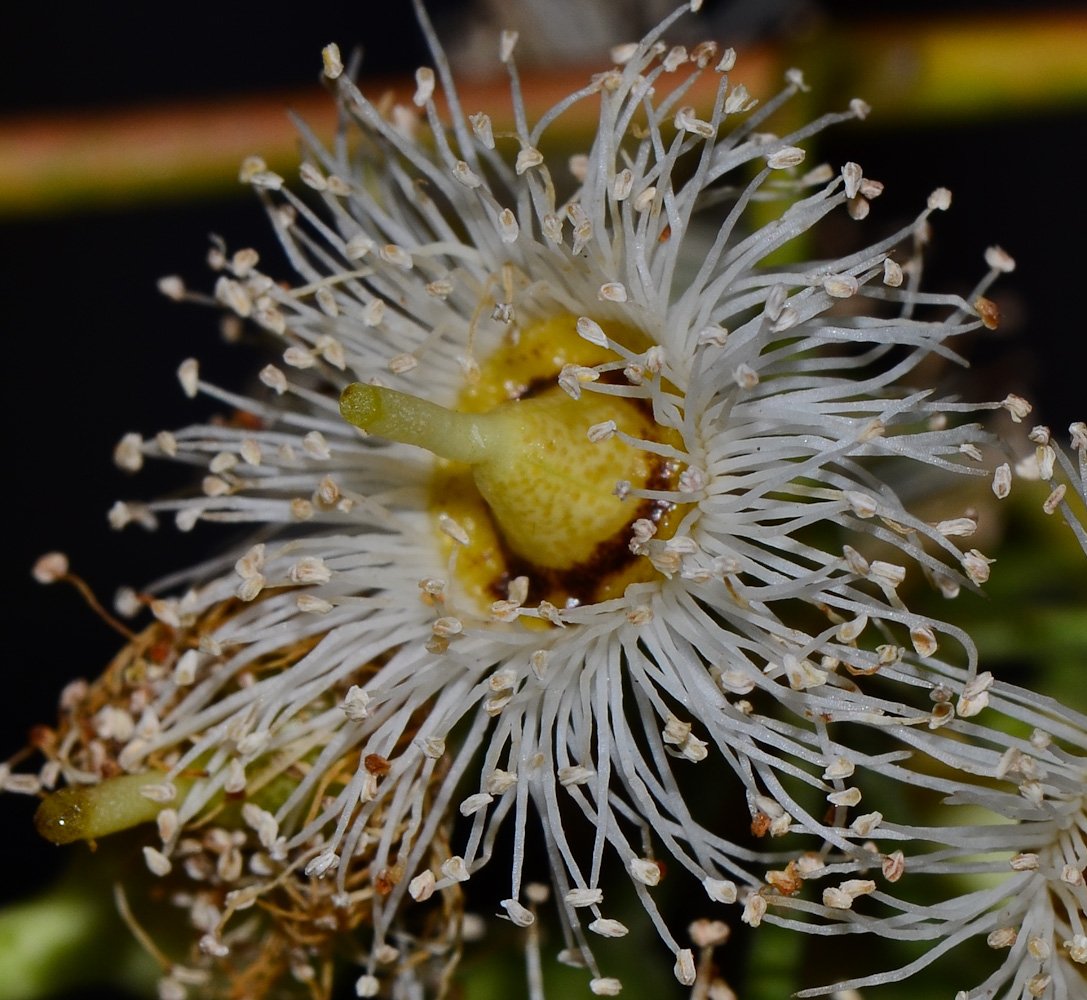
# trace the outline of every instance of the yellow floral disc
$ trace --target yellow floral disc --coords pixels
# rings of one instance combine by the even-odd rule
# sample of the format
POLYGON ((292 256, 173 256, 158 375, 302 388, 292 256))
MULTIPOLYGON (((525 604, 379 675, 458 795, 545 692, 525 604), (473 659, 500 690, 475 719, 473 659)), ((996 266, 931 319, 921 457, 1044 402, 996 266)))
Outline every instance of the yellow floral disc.
MULTIPOLYGON (((575 316, 563 315, 523 328, 517 341, 500 348, 481 364, 481 378, 463 391, 457 407, 461 412, 484 413, 502 406, 523 414, 519 436, 526 446, 521 464, 505 469, 474 470, 455 462, 441 462, 432 491, 431 510, 454 519, 469 535, 469 545, 457 546, 456 573, 460 586, 483 606, 506 597, 509 582, 520 575, 529 577, 529 604, 545 599, 559 607, 619 597, 630 583, 648 581, 658 575, 648 560, 630 553, 630 525, 640 517, 657 523, 657 538, 670 538, 682 514, 672 503, 616 497, 616 482, 626 479, 635 488, 671 490, 681 469, 679 464, 611 437, 594 443, 588 439, 588 428, 611 420, 630 437, 678 446, 678 434, 655 423, 648 402, 585 390, 576 401, 556 384, 564 365, 596 366, 621 360, 613 351, 589 343, 577 334, 575 316)), ((640 331, 602 322, 609 339, 639 354, 653 343, 640 331)), ((455 544, 445 533, 440 535, 448 555, 455 544)), ((620 369, 613 380, 627 384, 620 369)))
MULTIPOLYGON (((529 326, 481 365, 480 377, 464 391, 455 411, 391 389, 360 384, 349 386, 340 398, 345 419, 371 433, 429 449, 441 459, 431 494, 431 507, 449 556, 456 544, 456 571, 460 585, 483 606, 506 597, 511 580, 527 577, 529 604, 545 600, 560 607, 619 596, 629 583, 651 579, 656 573, 647 559, 630 551, 631 525, 639 518, 655 523, 657 537, 670 538, 677 518, 674 503, 625 497, 629 489, 672 490, 681 464, 636 444, 640 441, 677 445, 676 432, 658 425, 646 400, 603 391, 568 392, 557 381, 565 366, 578 366, 584 380, 627 385, 618 354, 580 338, 575 316, 562 316, 529 326)), ((649 343, 642 333, 610 323, 603 328, 610 339, 632 353, 642 353, 649 343)))

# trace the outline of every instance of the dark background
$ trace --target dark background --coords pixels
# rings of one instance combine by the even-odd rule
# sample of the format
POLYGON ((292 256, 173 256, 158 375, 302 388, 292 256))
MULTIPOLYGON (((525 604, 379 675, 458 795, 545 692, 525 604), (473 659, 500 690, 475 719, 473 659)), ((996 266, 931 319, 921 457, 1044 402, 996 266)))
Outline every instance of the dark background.
MULTIPOLYGON (((3 294, 6 533, 1 554, 8 581, 3 602, 6 684, 0 697, 0 759, 18 749, 31 722, 52 720, 60 685, 75 676, 94 677, 118 648, 119 639, 88 610, 72 588, 42 589, 28 575, 36 557, 60 548, 106 604, 121 583, 139 585, 206 553, 207 534, 180 536, 169 527, 150 537, 134 526, 117 535, 104 518, 115 497, 151 497, 186 479, 175 469, 146 468, 134 482, 115 469, 109 456, 124 431, 153 432, 191 421, 201 410, 182 396, 173 373, 182 358, 197 355, 212 381, 239 387, 263 361, 242 349, 221 349, 215 312, 168 302, 154 289, 157 277, 181 272, 195 288, 211 286, 203 263, 209 232, 222 233, 234 247, 253 244, 267 261, 278 259, 255 197, 241 189, 226 195, 27 217, 0 217, 0 288, 3 294)), ((884 228, 912 216, 934 186, 947 185, 956 195, 951 212, 938 217, 928 287, 963 292, 983 271, 984 247, 997 241, 1017 258, 1020 268, 1001 282, 999 295, 1008 321, 998 337, 975 349, 980 378, 967 395, 997 398, 1012 390, 1038 401, 1042 417, 1062 432, 1071 419, 1087 419, 1085 326, 1082 311, 1087 233, 1087 114, 1083 107, 900 129, 880 125, 878 116, 820 139, 820 154, 836 166, 852 158, 889 188, 873 209, 872 224, 884 228)), ((377 4, 157 4, 125 2, 23 6, 0 48, 0 115, 70 111, 94 112, 174 100, 253 93, 317 83, 321 47, 335 39, 345 53, 362 43, 365 71, 380 76, 409 70, 427 58, 406 0, 377 4)), ((0 897, 11 900, 31 890, 55 866, 59 851, 36 838, 29 824, 34 801, 7 795, 0 802, 7 859, 0 897)), ((813 18, 869 16, 871 4, 778 4, 787 30, 809 31, 813 18)), ((910 18, 1023 9, 1019 3, 911 3, 910 18)), ((464 4, 431 4, 440 28, 463 15, 464 4)), ((733 12, 735 31, 768 31, 772 27, 733 12)), ((724 5, 706 4, 710 16, 724 16, 724 5)))

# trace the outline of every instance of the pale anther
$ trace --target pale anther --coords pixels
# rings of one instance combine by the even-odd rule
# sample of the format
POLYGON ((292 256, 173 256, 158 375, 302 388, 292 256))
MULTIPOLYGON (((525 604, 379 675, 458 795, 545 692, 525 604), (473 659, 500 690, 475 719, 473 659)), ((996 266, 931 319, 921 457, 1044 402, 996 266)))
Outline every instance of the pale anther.
POLYGON ((950 208, 952 196, 950 191, 947 188, 941 187, 932 192, 928 199, 928 207, 932 210, 939 210, 943 211, 950 208))
POLYGON ((500 37, 499 56, 502 63, 508 63, 511 59, 519 37, 519 32, 512 30, 503 30, 500 37))
POLYGON ((331 80, 335 80, 342 75, 344 69, 339 48, 335 43, 331 43, 322 50, 323 68, 325 77, 331 80))
POLYGON ((783 169, 796 166, 803 162, 806 154, 804 150, 798 147, 786 146, 770 154, 766 158, 767 166, 773 169, 783 169))
POLYGON ((434 71, 428 67, 420 67, 415 71, 416 90, 412 99, 414 104, 418 107, 424 107, 433 96, 435 85, 435 78, 434 71))
POLYGON ((524 147, 518 152, 515 163, 515 171, 518 176, 522 175, 528 170, 533 167, 538 166, 544 162, 543 156, 538 149, 531 147, 524 147))
POLYGON ((379 253, 381 259, 396 266, 407 270, 412 268, 413 264, 413 260, 411 254, 403 248, 394 244, 386 244, 380 248, 379 253))

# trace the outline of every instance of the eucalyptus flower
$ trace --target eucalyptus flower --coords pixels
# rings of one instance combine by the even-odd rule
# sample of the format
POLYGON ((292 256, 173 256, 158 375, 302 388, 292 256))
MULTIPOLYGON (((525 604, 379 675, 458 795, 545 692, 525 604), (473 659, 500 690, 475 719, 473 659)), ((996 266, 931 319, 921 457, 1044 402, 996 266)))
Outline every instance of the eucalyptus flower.
MULTIPOLYGON (((200 494, 113 507, 114 527, 172 517, 183 532, 203 521, 258 525, 247 546, 175 574, 148 594, 122 595, 123 612, 148 605, 155 618, 100 682, 66 691, 61 725, 44 740, 43 785, 68 784, 44 802, 38 824, 54 840, 90 839, 145 822, 143 860, 194 928, 192 953, 165 959, 164 997, 243 986, 255 995, 327 986, 334 946, 355 949, 358 995, 439 986, 459 926, 459 892, 493 858, 501 825, 513 830, 502 897, 482 902, 531 930, 543 894, 530 882, 550 878, 570 963, 586 966, 593 993, 612 996, 622 983, 595 959, 593 940, 624 936, 604 874, 621 868, 674 960, 679 982, 696 982, 695 954, 659 911, 653 889, 665 876, 692 881, 707 917, 909 937, 899 921, 855 914, 851 901, 877 891, 867 878, 847 878, 805 903, 804 880, 880 870, 888 901, 914 839, 932 836, 860 808, 863 784, 912 780, 903 745, 974 772, 970 749, 948 735, 976 736, 985 761, 990 731, 963 721, 984 709, 990 684, 965 633, 908 609, 898 592, 907 576, 924 577, 947 597, 985 582, 991 560, 968 543, 977 523, 964 511, 932 524, 907 510, 893 485, 905 476, 987 475, 976 412, 1002 406, 1021 417, 1022 400, 978 406, 939 396, 919 371, 934 358, 957 363, 955 340, 998 319, 984 291, 1012 259, 991 247, 988 272, 967 298, 919 289, 930 216, 951 204, 942 188, 904 229, 840 259, 806 260, 805 234, 831 213, 862 221, 883 187, 855 163, 806 169, 804 144, 824 128, 868 114, 860 99, 780 137, 766 130, 774 113, 806 84, 792 69, 780 94, 761 105, 730 78, 736 54, 709 41, 687 50, 661 41, 683 8, 535 122, 526 118, 510 32, 500 38, 515 114, 510 132, 460 103, 438 40, 417 3, 435 66, 418 69, 412 108, 372 103, 356 86, 333 45, 322 54, 341 125, 330 148, 304 129, 303 195, 253 157, 241 177, 259 192, 299 283, 290 287, 264 271, 256 252, 214 244, 215 301, 277 342, 283 359, 260 368, 261 389, 243 395, 206 382, 193 358, 179 366, 181 388, 225 405, 224 420, 120 441, 115 461, 133 473, 151 456, 189 463, 202 473, 200 494), (590 150, 558 164, 540 148, 574 102, 600 105, 590 150), (750 831, 724 832, 708 790, 748 817, 750 831), (711 104, 697 112, 685 99, 701 77, 716 81, 711 104), (762 202, 780 207, 772 222, 752 221, 762 202)), ((173 299, 201 299, 171 277, 160 286, 173 299)), ((43 580, 67 574, 58 556, 39 565, 43 580)), ((1049 750, 1064 796, 1071 771, 1049 750)), ((948 778, 945 791, 966 794, 974 779, 948 778)))

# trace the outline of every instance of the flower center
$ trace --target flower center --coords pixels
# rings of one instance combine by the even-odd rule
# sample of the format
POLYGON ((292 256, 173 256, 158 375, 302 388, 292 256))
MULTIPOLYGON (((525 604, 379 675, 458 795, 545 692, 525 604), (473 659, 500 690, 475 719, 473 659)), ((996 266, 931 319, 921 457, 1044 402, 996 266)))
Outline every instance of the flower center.
MULTIPOLYGON (((505 597, 511 579, 527 576, 531 601, 547 600, 559 607, 618 596, 629 583, 653 579, 655 572, 647 560, 630 552, 631 524, 641 518, 657 524, 657 537, 670 538, 677 520, 675 505, 667 501, 620 497, 617 482, 626 481, 633 490, 672 490, 680 469, 678 462, 625 441, 620 434, 637 440, 676 445, 679 436, 656 423, 647 400, 586 389, 576 400, 557 381, 566 365, 581 366, 583 377, 590 367, 622 362, 615 352, 589 343, 577 335, 575 316, 561 316, 523 328, 517 341, 500 348, 481 366, 480 378, 463 392, 455 411, 395 390, 360 384, 349 385, 341 397, 341 411, 346 420, 370 433, 426 448, 441 458, 432 491, 431 510, 443 524, 450 517, 469 537, 457 557, 457 575, 462 587, 483 604, 505 597)), ((606 323, 608 337, 636 352, 649 346, 644 334, 606 323)), ((620 367, 596 376, 601 383, 629 384, 620 367)))

